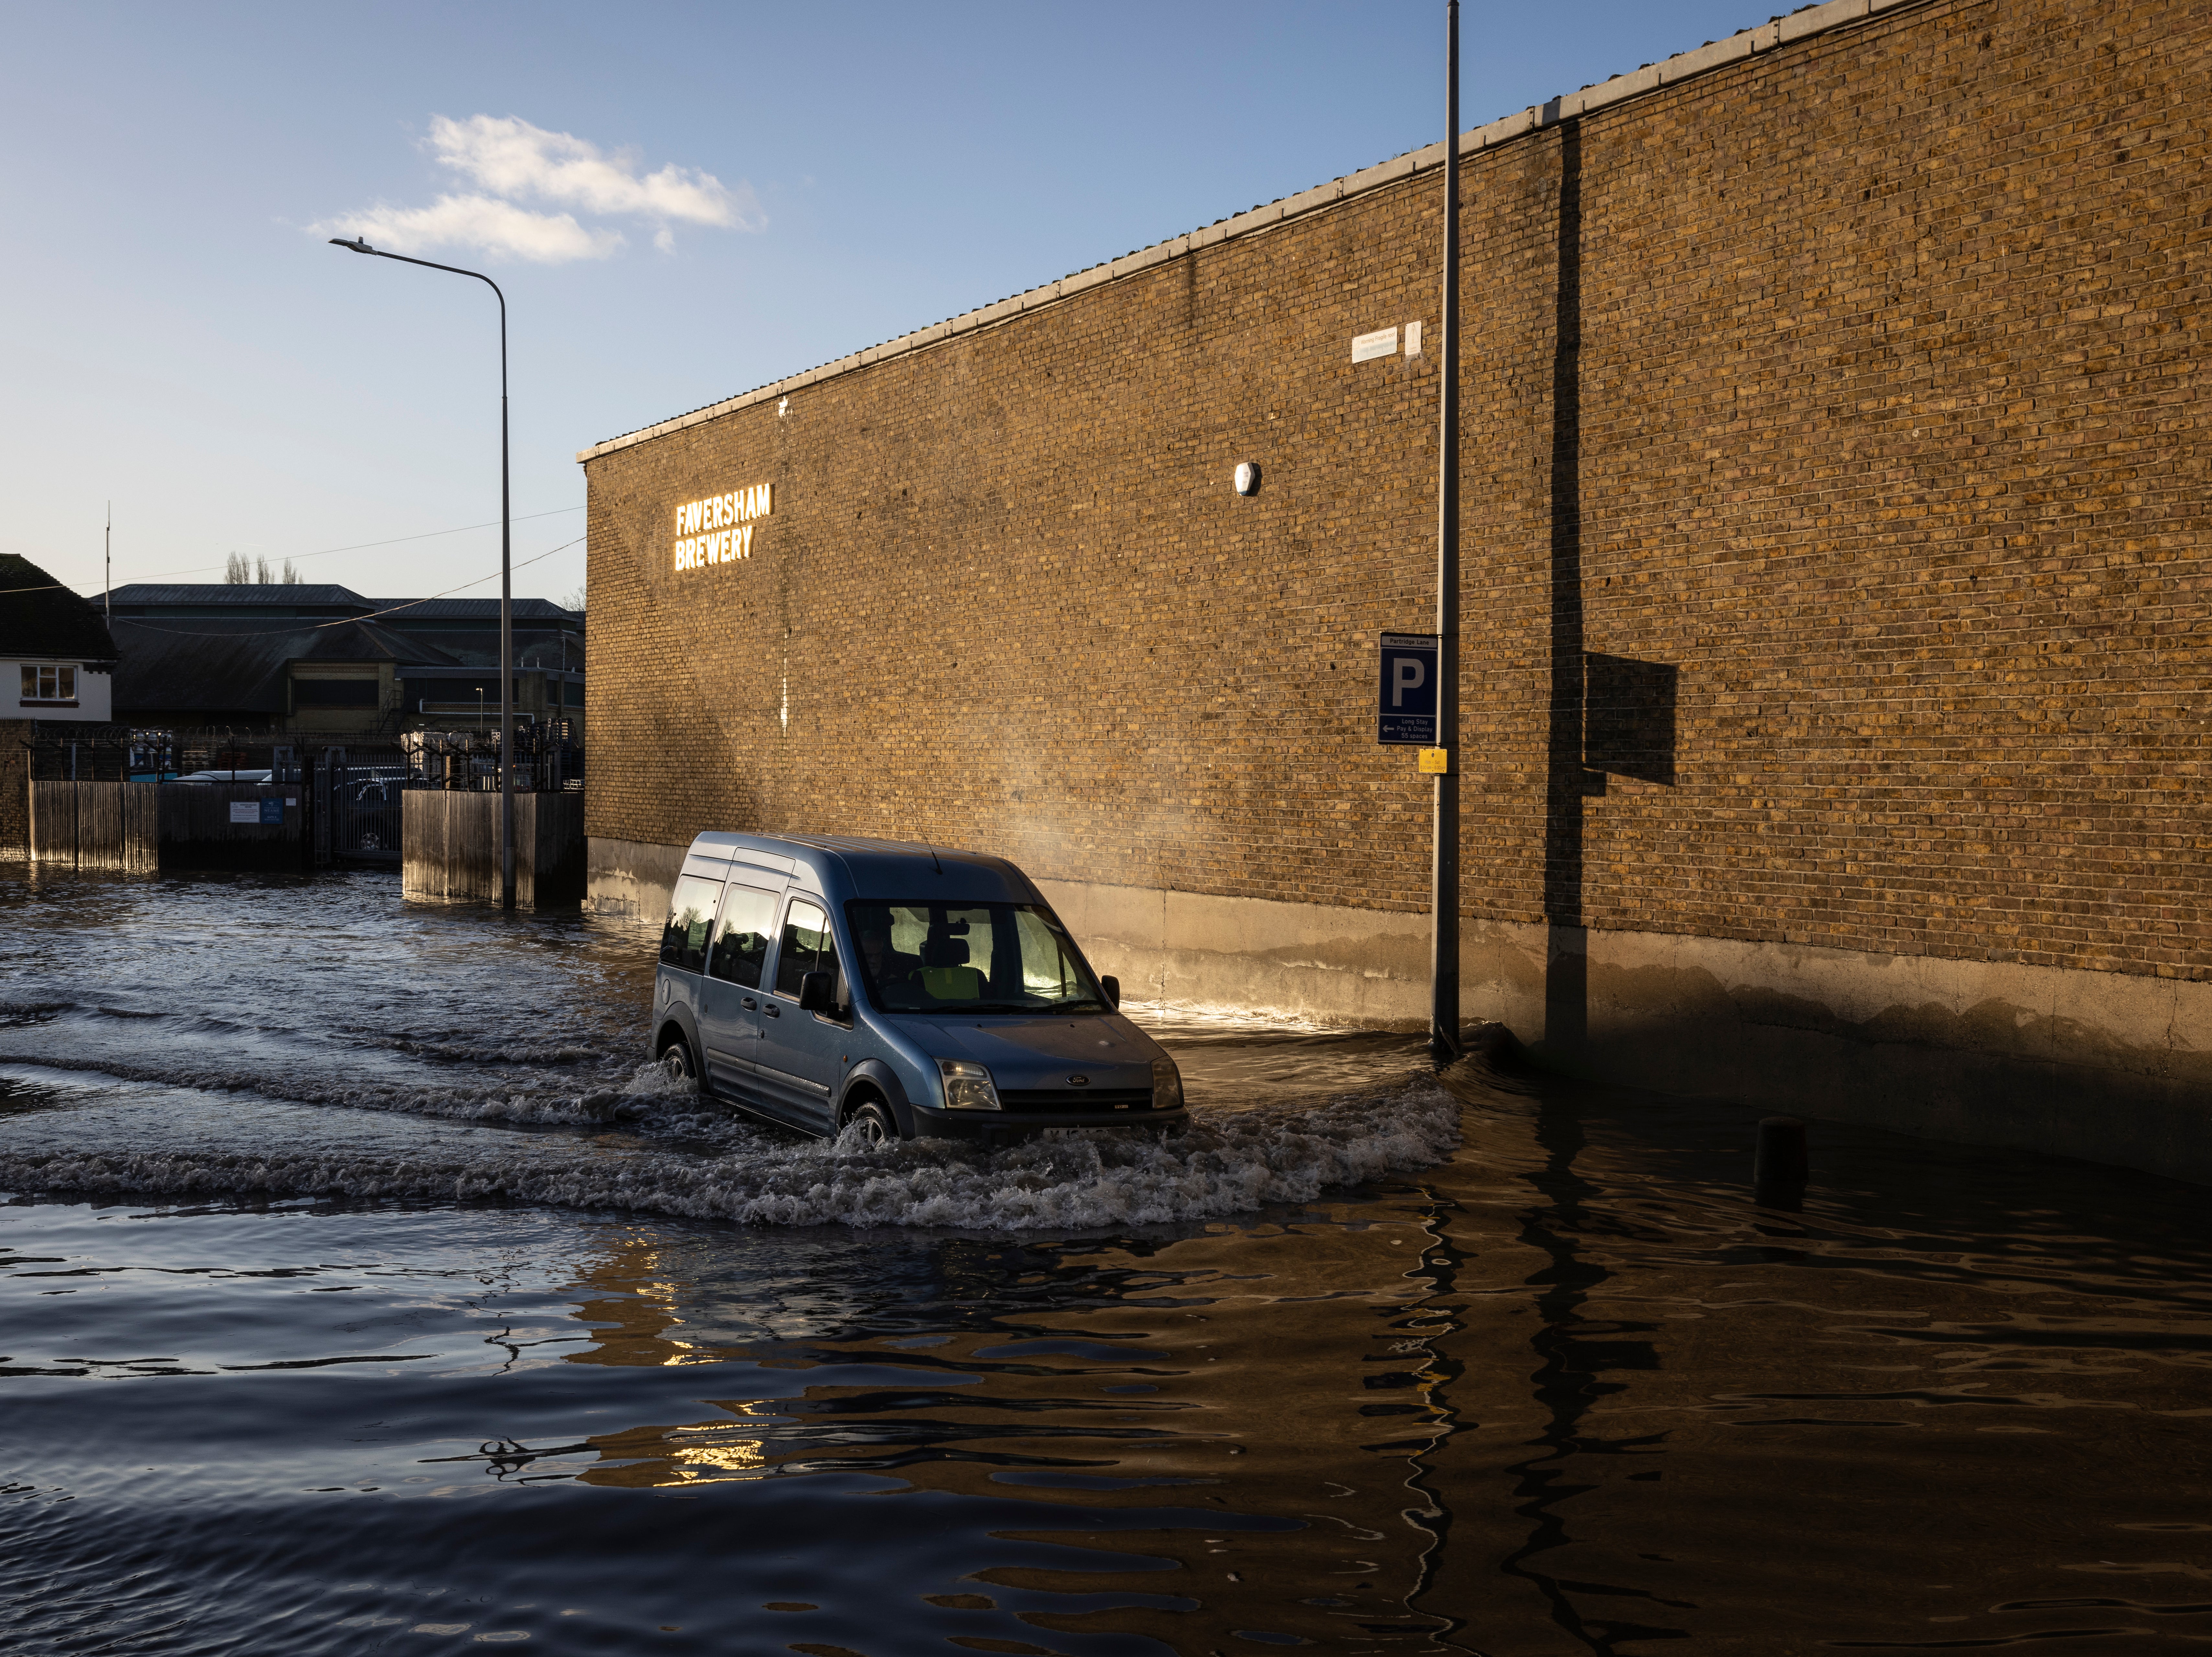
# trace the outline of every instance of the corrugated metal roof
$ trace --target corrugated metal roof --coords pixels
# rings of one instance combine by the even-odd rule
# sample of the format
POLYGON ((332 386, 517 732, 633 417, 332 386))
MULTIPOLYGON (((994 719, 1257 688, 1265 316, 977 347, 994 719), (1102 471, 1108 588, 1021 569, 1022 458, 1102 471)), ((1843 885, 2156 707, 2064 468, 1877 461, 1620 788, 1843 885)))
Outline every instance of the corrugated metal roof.
MULTIPOLYGON (((296 617, 354 614, 404 629, 409 622, 419 621, 471 621, 495 628, 500 609, 497 598, 368 598, 335 584, 168 584, 136 583, 116 588, 112 598, 118 610, 156 609, 257 610, 262 619, 281 621, 296 617)), ((518 598, 513 601, 513 615, 517 622, 583 625, 583 616, 544 598, 518 598)))
POLYGON ((122 652, 112 695, 118 710, 169 710, 283 713, 289 665, 296 660, 391 662, 398 667, 448 669, 463 665, 457 658, 415 638, 366 622, 270 628, 265 617, 117 618, 112 626, 122 652))
POLYGON ((217 619, 173 623, 118 617, 112 626, 123 654, 112 694, 118 716, 128 711, 203 710, 211 712, 282 714, 285 706, 283 683, 289 660, 305 652, 310 634, 307 629, 272 632, 242 619, 235 623, 217 619))
POLYGON ((314 605, 373 609, 371 601, 343 586, 332 584, 171 584, 133 583, 112 589, 112 598, 116 604, 215 605, 267 608, 277 605, 314 605))
MULTIPOLYGON (((396 598, 380 598, 362 601, 373 610, 395 612, 380 617, 386 625, 404 626, 413 619, 459 619, 483 620, 495 625, 500 604, 496 598, 442 598, 415 600, 396 598)), ((512 601, 514 619, 583 621, 582 616, 546 599, 517 598, 512 601)))

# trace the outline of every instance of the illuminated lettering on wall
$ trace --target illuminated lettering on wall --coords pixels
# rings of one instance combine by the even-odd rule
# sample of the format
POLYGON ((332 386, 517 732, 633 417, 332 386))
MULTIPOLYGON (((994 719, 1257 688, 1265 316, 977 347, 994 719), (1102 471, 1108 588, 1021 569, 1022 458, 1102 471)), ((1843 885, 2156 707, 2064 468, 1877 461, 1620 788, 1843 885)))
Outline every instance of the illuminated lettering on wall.
POLYGON ((678 573, 750 558, 756 520, 772 513, 774 484, 763 483, 727 494, 692 501, 677 507, 674 515, 673 566, 678 573))

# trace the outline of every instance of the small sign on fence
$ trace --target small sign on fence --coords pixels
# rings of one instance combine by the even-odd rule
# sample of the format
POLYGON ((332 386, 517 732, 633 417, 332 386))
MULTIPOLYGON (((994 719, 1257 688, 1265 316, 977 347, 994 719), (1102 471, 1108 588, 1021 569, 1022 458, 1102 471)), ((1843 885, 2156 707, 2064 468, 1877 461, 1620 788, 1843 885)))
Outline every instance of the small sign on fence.
POLYGON ((228 820, 232 824, 259 823, 259 802, 252 800, 233 800, 228 804, 228 820))

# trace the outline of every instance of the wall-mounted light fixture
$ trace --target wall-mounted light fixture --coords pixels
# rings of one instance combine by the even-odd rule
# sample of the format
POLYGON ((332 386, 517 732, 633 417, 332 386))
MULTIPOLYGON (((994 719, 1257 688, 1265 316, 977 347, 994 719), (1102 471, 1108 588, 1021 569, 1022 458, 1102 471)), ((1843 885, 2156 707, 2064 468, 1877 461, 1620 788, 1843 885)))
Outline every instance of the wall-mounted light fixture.
POLYGON ((1238 495, 1247 497, 1255 495, 1261 488, 1261 470, 1257 463, 1249 462, 1239 463, 1236 468, 1233 479, 1235 489, 1238 495))

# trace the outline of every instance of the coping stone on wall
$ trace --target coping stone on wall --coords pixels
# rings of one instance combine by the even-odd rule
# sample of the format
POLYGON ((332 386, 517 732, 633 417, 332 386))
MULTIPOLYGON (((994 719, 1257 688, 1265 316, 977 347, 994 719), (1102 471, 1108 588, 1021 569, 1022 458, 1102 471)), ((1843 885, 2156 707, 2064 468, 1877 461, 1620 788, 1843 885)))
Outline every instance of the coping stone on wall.
MULTIPOLYGON (((850 371, 917 351, 1237 237, 1249 234, 1443 164, 1445 145, 1441 142, 1181 235, 717 403, 592 446, 575 455, 581 463, 766 402, 850 371)), ((1828 0, 1629 73, 1501 118, 1460 136, 1461 154, 1476 154, 1570 118, 1580 117, 1795 42, 1881 14, 1934 0, 1828 0)))

